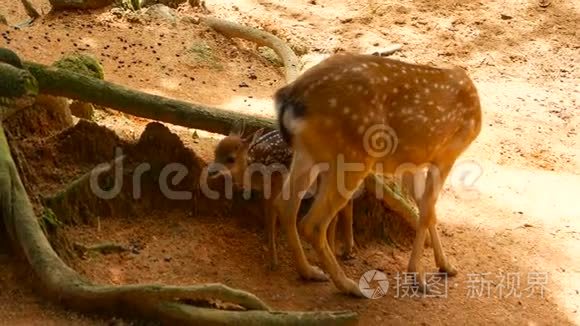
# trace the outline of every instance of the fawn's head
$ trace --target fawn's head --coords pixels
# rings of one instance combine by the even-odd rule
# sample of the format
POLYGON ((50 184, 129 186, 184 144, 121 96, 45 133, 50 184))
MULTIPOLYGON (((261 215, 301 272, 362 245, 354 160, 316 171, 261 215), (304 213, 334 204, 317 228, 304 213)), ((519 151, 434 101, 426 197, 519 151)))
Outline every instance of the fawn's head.
POLYGON ((216 178, 221 175, 228 175, 232 177, 234 181, 239 181, 243 180, 243 176, 247 166, 247 156, 250 145, 263 133, 263 129, 259 130, 252 135, 243 138, 244 127, 243 126, 235 126, 232 130, 229 135, 225 137, 219 142, 214 151, 214 160, 208 165, 208 176, 211 178, 216 178))

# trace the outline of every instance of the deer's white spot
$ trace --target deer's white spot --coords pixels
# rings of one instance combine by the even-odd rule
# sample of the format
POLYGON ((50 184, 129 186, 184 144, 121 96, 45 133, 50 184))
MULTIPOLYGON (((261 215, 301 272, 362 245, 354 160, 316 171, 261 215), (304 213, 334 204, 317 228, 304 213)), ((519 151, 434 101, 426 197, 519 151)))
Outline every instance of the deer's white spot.
POLYGON ((337 100, 336 98, 333 98, 329 99, 329 104, 331 108, 335 108, 337 104, 337 100))
POLYGON ((411 86, 407 83, 405 83, 404 86, 405 89, 409 89, 410 87, 411 86))
POLYGON ((387 76, 383 76, 383 80, 384 82, 388 82, 388 80, 389 80, 387 76))
POLYGON ((346 114, 348 114, 350 112, 350 108, 348 107, 344 107, 343 109, 343 113, 346 114))
POLYGON ((366 128, 362 125, 360 125, 357 129, 358 134, 363 134, 365 129, 366 128))
POLYGON ((398 87, 397 89, 396 87, 392 89, 392 92, 395 94, 397 94, 399 90, 398 91, 398 87))

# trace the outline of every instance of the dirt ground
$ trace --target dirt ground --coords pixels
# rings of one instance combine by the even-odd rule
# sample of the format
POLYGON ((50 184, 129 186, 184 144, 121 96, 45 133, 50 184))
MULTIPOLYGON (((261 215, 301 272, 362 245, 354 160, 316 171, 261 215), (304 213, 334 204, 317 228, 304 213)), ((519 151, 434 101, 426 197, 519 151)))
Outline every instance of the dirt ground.
MULTIPOLYGON (((274 272, 267 269, 266 239, 261 227, 241 226, 233 219, 209 216, 190 218, 187 213, 153 212, 135 219, 104 219, 99 227, 81 226, 66 229, 69 236, 82 243, 114 242, 144 244, 138 253, 88 257, 71 262, 82 273, 99 282, 114 284, 156 282, 187 284, 198 282, 220 282, 253 292, 278 310, 353 310, 360 314, 361 324, 446 324, 580 325, 580 171, 580 106, 579 39, 580 1, 554 0, 548 8, 540 8, 535 0, 473 1, 450 1, 261 0, 207 1, 213 15, 268 30, 288 40, 296 50, 305 50, 313 57, 338 51, 369 52, 398 42, 403 48, 392 57, 412 62, 433 64, 450 63, 465 67, 475 82, 482 101, 484 124, 480 136, 460 159, 447 184, 437 206, 444 247, 460 274, 449 280, 446 298, 418 298, 396 292, 396 276, 405 270, 411 248, 395 249, 379 242, 357 248, 355 259, 343 263, 346 273, 356 280, 369 269, 385 271, 392 286, 383 298, 369 300, 341 296, 330 283, 306 283, 298 280, 284 237, 280 236, 280 269, 274 272), (465 176, 474 184, 465 190, 465 176), (536 292, 527 297, 533 284, 536 292)), ((10 48, 27 60, 48 64, 74 49, 94 54, 105 66, 105 80, 159 95, 272 117, 271 94, 284 83, 282 72, 246 42, 228 40, 205 27, 180 20, 177 25, 133 22, 112 15, 108 9, 84 13, 53 14, 47 1, 32 0, 44 16, 27 29, 15 30, 0 26, 0 46, 10 48)), ((112 321, 73 313, 48 303, 33 291, 30 271, 3 249, 0 253, 0 325, 105 325, 112 321)), ((114 130, 124 139, 136 140, 149 121, 120 114, 99 115, 98 123, 114 130)), ((200 140, 192 140, 192 129, 170 126, 197 154, 209 161, 217 136, 199 131, 200 140)), ((26 17, 19 3, 1 3, 0 10, 13 25, 26 17)), ((428 270, 434 270, 433 251, 427 250, 423 261, 428 270)), ((180 15, 200 15, 185 4, 178 11, 180 15)), ((308 252, 311 261, 316 262, 315 254, 308 252)))

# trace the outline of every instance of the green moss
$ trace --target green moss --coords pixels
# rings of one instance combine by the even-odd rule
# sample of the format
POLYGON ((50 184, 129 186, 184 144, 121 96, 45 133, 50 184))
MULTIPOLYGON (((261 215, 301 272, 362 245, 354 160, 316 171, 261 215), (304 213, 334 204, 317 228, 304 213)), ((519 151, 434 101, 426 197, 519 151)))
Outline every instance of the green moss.
POLYGON ((78 53, 72 53, 74 54, 67 55, 53 63, 53 66, 91 77, 99 79, 104 79, 104 71, 101 65, 97 59, 90 55, 78 53))
POLYGON ((216 69, 223 69, 223 66, 219 63, 219 59, 214 53, 213 49, 206 43, 202 41, 198 41, 193 44, 187 51, 187 53, 192 55, 197 62, 204 64, 216 69))
POLYGON ((258 49, 258 53, 267 60, 273 65, 279 67, 283 67, 283 63, 275 51, 268 47, 259 47, 258 49))

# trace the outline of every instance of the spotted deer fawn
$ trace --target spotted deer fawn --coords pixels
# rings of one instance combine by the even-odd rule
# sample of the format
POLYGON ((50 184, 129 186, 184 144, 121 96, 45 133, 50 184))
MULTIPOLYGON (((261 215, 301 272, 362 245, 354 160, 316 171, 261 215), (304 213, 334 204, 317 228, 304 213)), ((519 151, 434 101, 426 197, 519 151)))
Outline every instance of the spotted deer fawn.
POLYGON ((325 235, 333 216, 344 206, 369 173, 398 177, 408 189, 415 189, 414 185, 420 184, 424 187, 422 194, 412 191, 420 213, 420 217, 407 270, 417 276, 415 282, 424 293, 429 293, 421 260, 427 232, 430 236, 437 268, 451 277, 458 272, 449 262, 444 252, 436 226, 436 201, 451 168, 456 160, 477 137, 481 128, 481 111, 479 97, 475 86, 464 70, 457 67, 439 68, 402 62, 392 59, 360 54, 337 54, 312 67, 291 83, 276 91, 274 98, 280 132, 294 152, 288 175, 283 186, 282 193, 288 192, 287 199, 280 195, 275 199, 274 206, 289 232, 288 240, 295 256, 298 272, 305 278, 319 279, 326 275, 320 268, 309 264, 299 241, 298 230, 314 247, 324 270, 341 292, 360 297, 364 296, 356 283, 346 276, 331 252, 325 235), (318 194, 306 216, 296 225, 296 215, 302 192, 314 182, 314 177, 321 179, 318 194), (419 183, 416 178, 404 178, 409 173, 423 176, 419 183), (346 164, 357 165, 345 171, 346 164))
MULTIPOLYGON (((237 127, 220 141, 214 151, 214 161, 208 166, 208 174, 211 178, 215 178, 222 174, 229 174, 236 185, 243 189, 249 189, 261 192, 265 200, 263 209, 267 228, 270 257, 270 265, 272 269, 276 269, 277 263, 276 234, 277 216, 272 208, 273 201, 280 192, 292 158, 292 150, 282 139, 280 133, 276 130, 263 134, 264 130, 260 129, 250 137, 242 138, 243 128, 237 127)), ((335 236, 338 221, 343 234, 344 249, 342 254, 343 258, 348 258, 352 253, 354 242, 352 224, 352 201, 349 201, 330 225, 328 235, 328 241, 332 245, 333 253, 338 254, 335 236)), ((313 190, 309 189, 308 195, 312 195, 313 190)))

